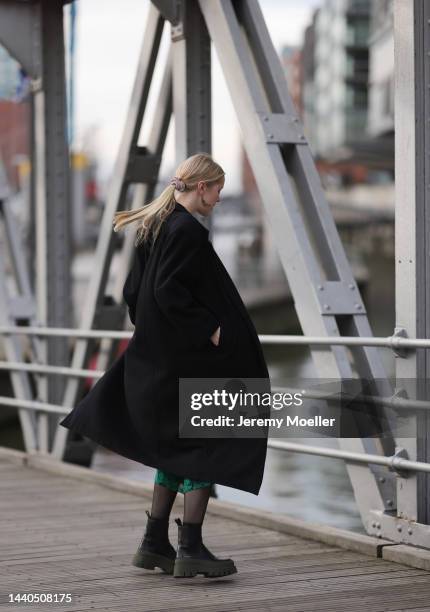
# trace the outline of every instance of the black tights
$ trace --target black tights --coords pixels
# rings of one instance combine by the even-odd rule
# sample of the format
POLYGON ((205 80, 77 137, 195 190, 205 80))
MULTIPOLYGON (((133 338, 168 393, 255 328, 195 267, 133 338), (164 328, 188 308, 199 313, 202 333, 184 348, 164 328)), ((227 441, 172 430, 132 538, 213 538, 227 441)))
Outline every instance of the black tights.
POLYGON ((177 492, 172 490, 167 487, 163 485, 158 484, 154 484, 154 488, 152 502, 151 517, 163 519, 169 517, 177 492))
MULTIPOLYGON (((184 510, 183 523, 203 523, 211 490, 211 487, 203 487, 184 493, 184 510)), ((170 489, 164 485, 154 484, 154 489, 152 503, 151 516, 155 518, 168 518, 170 514, 177 492, 170 489)))

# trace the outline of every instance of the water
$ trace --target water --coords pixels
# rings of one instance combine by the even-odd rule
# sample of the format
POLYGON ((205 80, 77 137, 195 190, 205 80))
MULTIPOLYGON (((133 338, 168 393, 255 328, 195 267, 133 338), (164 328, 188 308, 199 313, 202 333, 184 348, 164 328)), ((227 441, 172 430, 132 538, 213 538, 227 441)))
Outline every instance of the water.
MULTIPOLYGON (((314 522, 365 533, 362 525, 345 465, 342 460, 269 449, 263 483, 258 496, 219 485, 216 488, 219 499, 237 503, 314 522)), ((370 235, 354 237, 361 243, 360 251, 363 265, 368 269, 370 280, 363 297, 373 333, 378 336, 391 335, 394 327, 394 264, 392 248, 392 236, 388 228, 370 235)), ((278 346, 264 347, 271 377, 294 376, 306 378, 315 378, 316 374, 308 348, 304 346, 278 346)), ((93 465, 94 469, 127 476, 149 482, 153 482, 155 470, 99 450, 94 456, 93 465)), ((222 259, 231 273, 235 274, 234 250, 227 243, 227 238, 223 237, 222 259)), ((394 371, 394 358, 390 350, 380 350, 380 355, 388 375, 392 375, 394 371)), ((337 448, 337 441, 328 439, 307 440, 294 438, 294 442, 337 448)), ((358 256, 356 243, 345 243, 350 258, 358 256)), ((277 333, 287 333, 287 330, 279 329, 277 333)), ((259 333, 264 333, 265 329, 259 329, 259 333)), ((214 242, 218 251, 219 246, 214 242)))

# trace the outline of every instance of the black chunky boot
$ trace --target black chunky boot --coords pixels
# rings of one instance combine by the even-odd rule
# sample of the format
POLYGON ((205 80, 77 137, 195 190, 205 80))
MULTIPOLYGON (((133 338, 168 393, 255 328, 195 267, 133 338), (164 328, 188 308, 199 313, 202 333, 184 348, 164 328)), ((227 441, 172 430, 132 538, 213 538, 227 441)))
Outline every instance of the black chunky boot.
POLYGON ((155 567, 161 568, 165 573, 172 574, 174 567, 176 552, 169 540, 168 535, 169 518, 164 519, 154 518, 150 514, 147 509, 146 512, 148 518, 145 533, 137 551, 133 557, 132 564, 138 567, 148 569, 155 569, 155 567))
POLYGON ((210 552, 202 542, 202 524, 192 523, 182 523, 181 519, 174 519, 178 526, 178 548, 173 573, 174 577, 193 577, 198 574, 202 574, 206 577, 218 577, 233 574, 237 572, 233 559, 219 559, 210 552))

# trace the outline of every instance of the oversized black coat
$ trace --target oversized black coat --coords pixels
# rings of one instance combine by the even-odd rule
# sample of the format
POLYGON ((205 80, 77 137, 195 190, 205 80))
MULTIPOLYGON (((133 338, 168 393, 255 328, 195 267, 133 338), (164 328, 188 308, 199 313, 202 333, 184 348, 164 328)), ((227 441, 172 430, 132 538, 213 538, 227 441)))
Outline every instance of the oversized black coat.
POLYGON ((270 390, 269 374, 257 333, 239 293, 208 238, 208 230, 181 204, 175 202, 175 208, 165 221, 152 249, 145 242, 136 248, 133 264, 124 286, 123 293, 135 331, 126 349, 60 424, 85 436, 123 456, 147 465, 188 478, 213 482, 258 494, 263 476, 267 447, 267 438, 179 438, 178 433, 178 378, 183 377, 193 378, 218 377, 266 378, 270 390), (219 325, 221 329, 218 347, 209 339, 219 325))

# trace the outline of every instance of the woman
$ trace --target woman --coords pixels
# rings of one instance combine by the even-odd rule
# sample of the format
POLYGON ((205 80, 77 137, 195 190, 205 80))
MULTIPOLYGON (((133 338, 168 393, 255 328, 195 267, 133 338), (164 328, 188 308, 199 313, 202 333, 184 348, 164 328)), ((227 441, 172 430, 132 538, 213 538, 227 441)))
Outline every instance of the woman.
POLYGON ((218 559, 203 544, 201 531, 212 484, 217 483, 258 494, 263 476, 267 445, 267 438, 187 438, 178 436, 178 378, 257 378, 270 380, 257 333, 237 290, 208 238, 208 230, 194 217, 195 212, 207 217, 219 201, 224 182, 225 171, 207 154, 201 153, 192 156, 180 164, 172 181, 154 201, 138 210, 116 212, 114 223, 115 232, 131 222, 137 222, 134 262, 124 286, 123 293, 135 331, 127 348, 97 382, 86 396, 61 423, 121 455, 157 469, 151 511, 148 517, 145 533, 133 560, 135 565, 149 569, 157 567, 177 577, 201 574, 212 577, 235 573, 237 569, 232 559, 218 559), (178 490, 184 494, 184 522, 176 518, 179 534, 177 553, 168 540, 169 516, 178 490))

